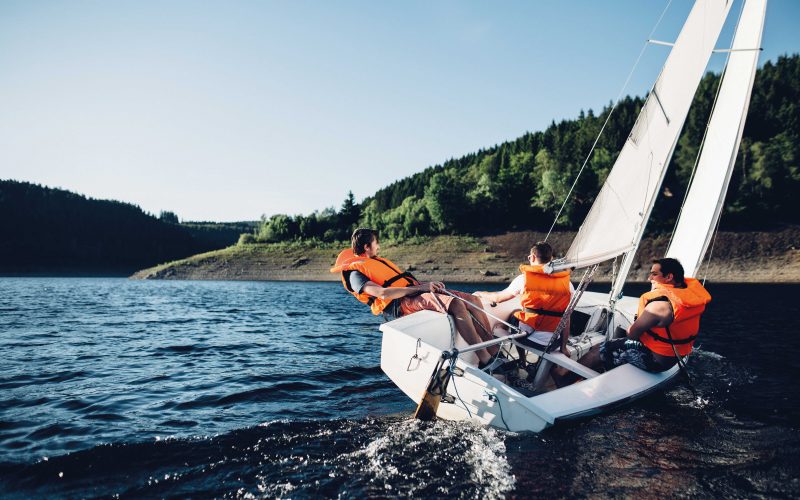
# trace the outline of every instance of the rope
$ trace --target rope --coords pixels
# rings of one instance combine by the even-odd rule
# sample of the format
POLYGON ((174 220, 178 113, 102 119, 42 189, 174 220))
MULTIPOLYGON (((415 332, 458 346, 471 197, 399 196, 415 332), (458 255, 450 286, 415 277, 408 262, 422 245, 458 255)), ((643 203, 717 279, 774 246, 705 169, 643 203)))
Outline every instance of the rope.
POLYGON ((714 236, 708 258, 705 263, 706 264, 705 273, 703 277, 702 285, 705 286, 707 275, 713 256, 715 245, 716 240, 718 235, 721 221, 722 214, 720 212, 720 216, 718 218, 716 228, 715 226, 714 236))
POLYGON ((523 333, 521 329, 493 315, 484 309, 458 296, 445 289, 444 288, 443 292, 448 295, 461 301, 468 305, 485 313, 489 317, 495 320, 520 333, 523 333))
MULTIPOLYGON (((451 359, 447 370, 450 372, 450 379, 457 397, 471 419, 472 415, 467 405, 459 393, 455 379, 455 365, 457 358, 451 359)), ((456 298, 472 306, 482 310, 470 302, 452 293, 445 289, 444 292, 452 297, 456 298)), ((436 293, 432 293, 433 296, 437 304, 445 315, 447 311, 440 299, 438 298, 436 293)), ((507 429, 509 429, 504 419, 502 412, 502 407, 498 399, 494 398, 498 404, 501 413, 500 417, 507 429)), ((480 321, 477 320, 473 314, 469 312, 471 319, 481 327, 485 332, 486 330, 480 321)), ((452 322, 451 325, 451 346, 454 347, 455 339, 452 322)), ((499 348, 497 353, 492 359, 493 362, 499 355, 501 351, 499 348)), ((503 321, 498 318, 491 316, 499 321, 503 321)), ((484 312, 489 315, 485 310, 484 312)))
POLYGON ((451 381, 457 397, 462 404, 465 410, 467 411, 469 418, 472 418, 472 415, 467 405, 461 397, 459 392, 457 386, 455 379, 456 376, 454 372, 455 366, 455 360, 451 360, 449 367, 449 370, 451 374, 450 381, 451 381))
POLYGON ((487 330, 485 326, 478 320, 472 312, 468 311, 469 314, 474 323, 477 323, 483 331, 487 334, 491 336, 493 336, 493 334, 487 330))
MULTIPOLYGON (((501 319, 482 308, 459 296, 452 293, 444 288, 443 292, 452 297, 461 301, 470 306, 483 312, 488 316, 516 331, 519 333, 524 333, 521 329, 501 319)), ((500 342, 498 352, 492 357, 492 362, 499 357, 506 342, 500 342)), ((476 320, 484 331, 487 331, 479 321, 476 320)), ((491 332, 485 332, 493 337, 495 335, 491 332)), ((470 313, 471 318, 474 319, 474 316, 470 313)))
POLYGON ((669 338, 671 342, 671 346, 676 357, 679 369, 686 379, 687 384, 691 391, 693 395, 697 400, 698 394, 694 386, 691 378, 689 374, 688 369, 685 364, 683 360, 679 354, 674 343, 669 327, 667 326, 665 329, 669 338))
POLYGON ((569 199, 581 175, 589 161, 597 144, 619 103, 621 98, 631 79, 633 74, 641 59, 649 42, 670 6, 673 0, 669 0, 665 8, 644 43, 636 60, 627 77, 623 86, 615 100, 610 111, 597 136, 570 189, 557 213, 544 241, 547 241, 569 199))
MULTIPOLYGON (((432 293, 433 296, 438 306, 443 314, 448 315, 448 313, 443 303, 438 297, 436 293, 432 293)), ((492 332, 488 332, 481 322, 470 312, 468 311, 471 320, 479 325, 484 332, 491 336, 493 336, 492 332)), ((451 348, 455 348, 455 336, 453 324, 451 322, 451 348)), ((446 290, 442 290, 447 294, 475 307, 477 307, 464 299, 453 294, 446 290)), ((501 349, 498 349, 498 351, 492 358, 491 363, 500 356, 501 349)), ((484 311, 487 315, 486 311, 484 311)))
POLYGON ((485 391, 484 393, 487 398, 492 402, 496 402, 498 407, 500 411, 500 415, 501 420, 508 431, 510 431, 510 428, 506 422, 504 416, 501 402, 499 397, 495 394, 490 393, 485 391))
MULTIPOLYGON (((468 313, 473 322, 478 324, 482 330, 490 336, 493 337, 495 336, 492 333, 486 330, 482 323, 472 314, 469 310, 468 313)), ((501 343, 496 354, 492 358, 490 362, 491 363, 498 359, 503 351, 503 347, 502 343, 501 343)))

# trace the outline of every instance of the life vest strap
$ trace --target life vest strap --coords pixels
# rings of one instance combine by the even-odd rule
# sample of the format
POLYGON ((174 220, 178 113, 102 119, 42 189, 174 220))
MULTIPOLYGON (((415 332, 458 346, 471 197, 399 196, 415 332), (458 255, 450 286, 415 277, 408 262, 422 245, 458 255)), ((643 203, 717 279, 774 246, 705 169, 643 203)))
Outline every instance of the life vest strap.
POLYGON ((416 280, 410 272, 404 272, 384 281, 382 286, 385 288, 390 286, 397 281, 401 279, 407 279, 411 285, 416 280))
MULTIPOLYGON (((651 330, 646 330, 647 335, 648 334, 656 340, 662 342, 672 345, 679 345, 688 344, 694 341, 697 337, 697 334, 684 339, 675 340, 671 338, 664 337, 657 334, 651 330)), ((648 305, 653 302, 659 302, 661 301, 670 302, 666 296, 660 296, 649 300, 645 303, 648 305)), ((669 331, 667 327, 667 331, 669 335, 669 331)))
POLYGON ((395 267, 391 265, 387 261, 376 256, 377 257, 372 257, 372 259, 383 264, 387 267, 389 268, 396 273, 401 274, 401 271, 395 267))
POLYGON ((648 334, 656 340, 662 342, 673 345, 677 345, 688 344, 694 341, 697 337, 697 335, 691 336, 685 339, 673 340, 669 338, 663 337, 657 334, 651 330, 646 330, 647 335, 648 334))
POLYGON ((647 300, 645 305, 648 305, 653 302, 662 302, 660 301, 666 302, 670 302, 667 296, 659 296, 654 298, 647 300))
POLYGON ((559 318, 563 315, 564 311, 552 311, 544 309, 534 308, 528 308, 526 307, 522 309, 525 313, 542 315, 546 316, 559 317, 559 318))

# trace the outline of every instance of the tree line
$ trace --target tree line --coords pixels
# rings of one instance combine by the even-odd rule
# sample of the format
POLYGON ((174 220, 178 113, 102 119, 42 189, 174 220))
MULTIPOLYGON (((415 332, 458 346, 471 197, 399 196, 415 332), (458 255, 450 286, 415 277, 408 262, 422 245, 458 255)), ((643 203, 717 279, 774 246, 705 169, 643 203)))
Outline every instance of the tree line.
MULTIPOLYGON (((550 227, 593 143, 612 109, 611 103, 598 113, 581 111, 577 119, 554 122, 544 131, 527 133, 517 139, 453 159, 397 181, 357 204, 350 192, 339 210, 331 208, 307 215, 263 217, 255 234, 244 237, 243 241, 277 242, 297 239, 346 240, 352 228, 359 225, 377 228, 384 237, 401 240, 417 236, 448 234, 484 235, 515 230, 546 230, 550 227)), ((743 137, 730 185, 721 222, 724 229, 754 229, 800 222, 800 214, 792 200, 800 187, 800 57, 796 54, 765 63, 757 73, 743 137)), ((720 80, 719 74, 708 73, 701 81, 647 229, 657 232, 672 230, 686 191, 720 80)), ((558 229, 573 230, 579 227, 626 140, 644 102, 640 97, 625 97, 617 105, 557 224, 558 229)))
POLYGON ((158 217, 145 213, 138 206, 118 201, 92 199, 72 192, 13 180, 0 180, 0 259, 0 273, 90 273, 125 274, 150 266, 236 243, 240 233, 251 230, 255 223, 222 224, 218 223, 180 223, 173 212, 164 212, 158 217))

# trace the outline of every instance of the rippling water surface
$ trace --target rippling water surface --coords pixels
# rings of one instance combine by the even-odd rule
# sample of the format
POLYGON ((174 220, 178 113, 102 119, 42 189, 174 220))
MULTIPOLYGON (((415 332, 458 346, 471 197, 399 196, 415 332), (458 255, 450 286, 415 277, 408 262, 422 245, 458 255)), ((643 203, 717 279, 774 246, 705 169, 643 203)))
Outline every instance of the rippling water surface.
POLYGON ((445 495, 472 498, 543 496, 634 496, 800 497, 800 391, 796 382, 800 367, 794 320, 800 313, 797 285, 708 285, 715 300, 704 318, 702 338, 689 366, 701 395, 699 401, 683 385, 645 399, 623 409, 537 434, 519 434, 463 423, 421 423, 408 419, 415 406, 380 371, 379 321, 334 283, 224 282, 146 282, 121 279, 0 278, 0 492, 6 496, 171 496, 268 497, 445 495))

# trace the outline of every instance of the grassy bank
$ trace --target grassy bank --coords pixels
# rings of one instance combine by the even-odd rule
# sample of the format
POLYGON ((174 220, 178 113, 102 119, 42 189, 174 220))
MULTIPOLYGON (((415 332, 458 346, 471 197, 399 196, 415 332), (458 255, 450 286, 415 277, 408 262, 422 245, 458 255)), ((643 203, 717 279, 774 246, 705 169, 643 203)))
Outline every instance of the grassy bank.
MULTIPOLYGON (((344 243, 293 242, 289 243, 238 245, 141 270, 133 275, 135 279, 336 281, 340 278, 328 271, 344 243)), ((452 282, 479 282, 496 283, 508 281, 516 275, 519 264, 525 261, 531 244, 544 238, 545 234, 534 232, 518 232, 481 238, 458 236, 445 236, 418 239, 400 244, 383 243, 381 254, 423 279, 434 279, 452 282)), ((789 227, 776 231, 748 232, 722 232, 717 236, 711 257, 698 275, 720 282, 800 282, 800 228, 789 227)), ((651 258, 663 254, 669 242, 665 235, 643 239, 629 281, 645 281, 651 258)), ((574 232, 553 233, 549 239, 558 252, 564 252, 574 236, 574 232)), ((611 265, 601 269, 596 281, 610 281, 611 265)))

